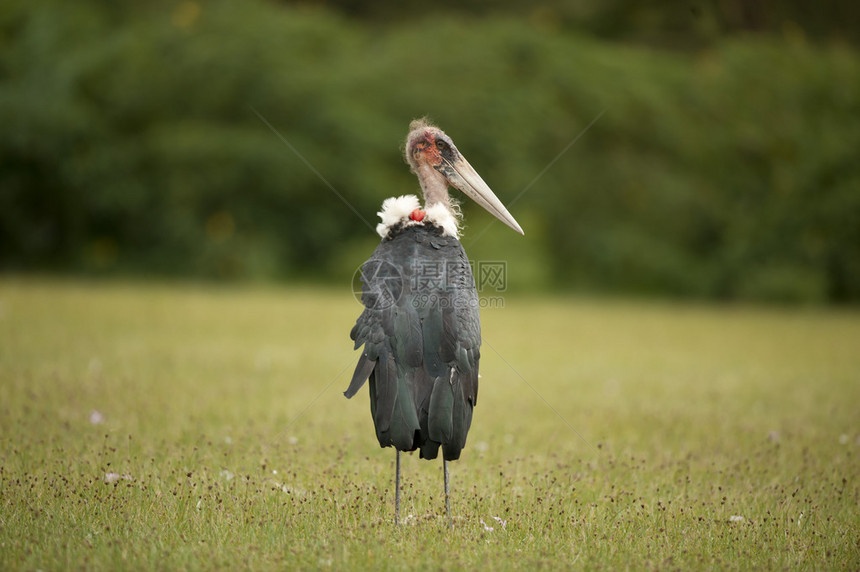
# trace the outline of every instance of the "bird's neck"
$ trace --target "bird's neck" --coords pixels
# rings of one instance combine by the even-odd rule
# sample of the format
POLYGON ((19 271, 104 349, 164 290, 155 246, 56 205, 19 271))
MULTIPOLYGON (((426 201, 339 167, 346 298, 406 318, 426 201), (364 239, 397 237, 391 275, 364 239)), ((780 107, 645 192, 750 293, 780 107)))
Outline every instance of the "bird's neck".
POLYGON ((429 165, 425 164, 421 164, 416 171, 423 194, 426 209, 440 203, 450 210, 451 206, 448 191, 448 183, 444 176, 429 165))

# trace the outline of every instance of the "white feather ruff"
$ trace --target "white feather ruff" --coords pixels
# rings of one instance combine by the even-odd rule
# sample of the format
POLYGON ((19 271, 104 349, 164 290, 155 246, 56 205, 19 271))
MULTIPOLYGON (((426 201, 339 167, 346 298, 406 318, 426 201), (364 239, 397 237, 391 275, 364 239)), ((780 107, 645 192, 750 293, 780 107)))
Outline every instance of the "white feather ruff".
POLYGON ((445 205, 441 203, 437 203, 426 210, 426 219, 443 229, 443 235, 459 238, 459 221, 457 215, 445 205))
MULTIPOLYGON (((404 195, 404 196, 388 198, 383 202, 381 211, 377 213, 382 222, 376 226, 376 231, 382 238, 386 238, 393 227, 400 225, 411 226, 424 223, 421 221, 413 221, 410 216, 413 211, 420 208, 419 199, 414 195, 404 195)), ((443 229, 443 235, 451 236, 455 238, 459 237, 459 221, 455 212, 443 204, 437 203, 426 210, 424 219, 443 229)))

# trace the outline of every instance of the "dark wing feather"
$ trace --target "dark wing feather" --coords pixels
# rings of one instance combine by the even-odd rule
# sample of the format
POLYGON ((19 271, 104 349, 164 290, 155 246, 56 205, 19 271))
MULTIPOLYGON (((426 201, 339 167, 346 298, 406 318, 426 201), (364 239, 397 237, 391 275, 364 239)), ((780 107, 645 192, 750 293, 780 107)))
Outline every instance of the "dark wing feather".
POLYGON ((400 363, 413 368, 420 366, 422 362, 422 325, 416 309, 410 304, 405 305, 399 304, 395 313, 392 343, 395 351, 395 358, 400 363))
POLYGON ((430 307, 425 310, 421 326, 421 334, 423 338, 424 362, 424 368, 431 377, 437 377, 445 375, 447 368, 447 364, 442 361, 441 352, 443 334, 442 330, 443 326, 442 314, 435 306, 432 302, 427 302, 430 307))
POLYGON ((348 388, 343 394, 348 398, 352 398, 368 379, 376 365, 376 357, 370 358, 367 353, 363 353, 357 364, 350 384, 348 388))
POLYGON ((430 408, 428 412, 428 435, 430 439, 439 443, 449 442, 453 436, 454 393, 450 376, 446 378, 439 377, 435 380, 430 401, 430 408))

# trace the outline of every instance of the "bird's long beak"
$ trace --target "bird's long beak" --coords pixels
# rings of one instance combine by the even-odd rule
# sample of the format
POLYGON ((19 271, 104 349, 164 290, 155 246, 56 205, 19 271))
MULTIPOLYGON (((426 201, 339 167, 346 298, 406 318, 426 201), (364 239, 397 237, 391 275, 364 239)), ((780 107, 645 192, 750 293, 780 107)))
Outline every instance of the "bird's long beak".
POLYGON ((439 169, 447 178, 449 183, 461 191, 505 224, 522 235, 524 232, 518 223, 481 177, 462 155, 458 154, 457 158, 453 160, 444 159, 439 169))

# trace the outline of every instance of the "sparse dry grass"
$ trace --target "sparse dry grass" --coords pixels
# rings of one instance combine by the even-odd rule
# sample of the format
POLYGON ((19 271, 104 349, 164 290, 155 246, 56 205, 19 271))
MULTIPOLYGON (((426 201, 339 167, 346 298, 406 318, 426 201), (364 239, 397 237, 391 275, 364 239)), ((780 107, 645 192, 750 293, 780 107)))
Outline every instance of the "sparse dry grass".
POLYGON ((376 447, 365 390, 351 402, 342 397, 355 358, 347 334, 360 308, 347 291, 328 291, 61 282, 6 278, 0 290, 0 569, 372 569, 507 568, 860 569, 860 351, 860 316, 855 311, 766 309, 557 299, 508 299, 505 308, 485 311, 481 393, 467 450, 452 467, 455 529, 444 528, 441 464, 404 458, 404 527, 393 526, 393 451, 376 447))

